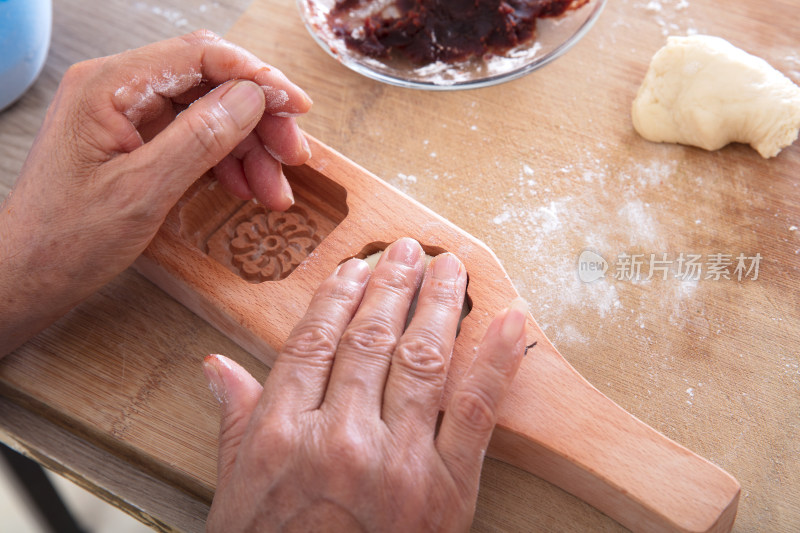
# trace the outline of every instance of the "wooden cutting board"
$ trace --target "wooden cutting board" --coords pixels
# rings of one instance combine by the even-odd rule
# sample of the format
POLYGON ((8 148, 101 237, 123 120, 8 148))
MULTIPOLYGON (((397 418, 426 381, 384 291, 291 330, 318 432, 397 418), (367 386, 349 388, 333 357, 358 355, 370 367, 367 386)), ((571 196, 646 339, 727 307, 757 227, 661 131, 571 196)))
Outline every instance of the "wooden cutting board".
MULTIPOLYGON (((635 135, 628 110, 650 58, 669 34, 704 33, 718 35, 763 58, 800 83, 799 4, 788 1, 747 2, 675 1, 611 1, 594 29, 565 57, 524 79, 488 89, 447 94, 419 92, 384 86, 352 73, 327 56, 306 33, 291 2, 255 1, 228 36, 288 73, 316 100, 312 112, 300 121, 304 129, 486 243, 496 253, 520 293, 530 301, 533 316, 569 362, 607 396, 661 432, 730 472, 743 485, 735 531, 794 531, 800 523, 800 353, 798 261, 800 257, 800 149, 797 144, 768 162, 747 147, 733 146, 714 153, 678 146, 650 144, 635 135), (675 260, 682 254, 761 254, 759 278, 682 280, 657 276, 638 282, 613 277, 618 256, 637 254, 675 260), (577 257, 588 247, 612 264, 605 279, 583 284, 577 277, 577 257)), ((263 378, 265 367, 137 274, 127 273, 0 364, 2 394, 28 410, 57 422, 60 430, 97 448, 200 503, 189 521, 162 516, 161 525, 180 523, 194 530, 215 485, 216 408, 199 372, 203 355, 210 352, 228 353, 263 378)), ((620 526, 575 498, 514 467, 488 460, 484 471, 474 529, 480 531, 616 531, 620 526)), ((82 474, 77 480, 89 485, 97 481, 82 474)))
MULTIPOLYGON (((309 39, 290 2, 256 1, 227 36, 285 71, 310 94, 316 105, 300 123, 307 131, 486 242, 497 253, 522 295, 532 303, 532 313, 568 360, 610 397, 628 397, 627 405, 642 414, 668 404, 674 411, 650 422, 669 435, 688 433, 681 442, 720 465, 750 430, 735 405, 749 412, 754 392, 792 399, 779 410, 769 438, 782 442, 781 425, 794 435, 800 417, 797 348, 778 342, 779 337, 797 338, 799 249, 800 143, 769 162, 744 145, 712 153, 680 146, 652 144, 638 137, 631 125, 630 106, 652 55, 664 44, 667 35, 714 34, 762 57, 800 83, 800 3, 786 1, 760 2, 660 1, 611 1, 595 27, 575 49, 551 65, 519 81, 485 89, 444 94, 401 89, 372 82, 337 64, 309 39), (578 258, 586 248, 596 252, 611 264, 605 279, 583 284, 576 275, 578 258), (700 256, 705 269, 698 280, 673 278, 680 257, 700 256), (642 254, 642 282, 625 280, 620 256, 642 254), (759 279, 734 274, 738 255, 748 258, 761 254, 759 279), (730 256, 730 279, 714 279, 713 262, 730 256), (667 260, 671 270, 666 280, 658 269, 667 260)), ((774 442, 760 449, 778 451, 785 447, 774 442)), ((778 523, 800 523, 798 516, 778 523)), ((795 471, 788 476, 797 484, 800 478, 795 471)), ((745 507, 750 493, 744 480, 745 507)))

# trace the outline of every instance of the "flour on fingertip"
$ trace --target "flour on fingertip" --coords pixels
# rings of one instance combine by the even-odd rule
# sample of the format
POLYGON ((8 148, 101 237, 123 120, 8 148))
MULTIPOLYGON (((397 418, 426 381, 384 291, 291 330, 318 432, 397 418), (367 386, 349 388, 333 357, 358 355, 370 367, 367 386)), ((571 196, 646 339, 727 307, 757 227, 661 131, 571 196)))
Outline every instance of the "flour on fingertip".
POLYGON ((266 106, 267 110, 271 110, 279 108, 285 105, 289 100, 289 96, 285 90, 275 88, 270 86, 263 85, 261 86, 264 91, 266 99, 266 106))

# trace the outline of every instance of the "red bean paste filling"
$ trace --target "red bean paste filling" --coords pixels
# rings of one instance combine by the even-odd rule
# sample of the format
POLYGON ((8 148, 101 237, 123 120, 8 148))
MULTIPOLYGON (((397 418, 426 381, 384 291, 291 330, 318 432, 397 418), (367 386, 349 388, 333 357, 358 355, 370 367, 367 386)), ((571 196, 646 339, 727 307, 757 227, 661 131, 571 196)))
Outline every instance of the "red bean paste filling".
POLYGON ((438 61, 453 62, 493 54, 502 54, 510 49, 534 39, 537 18, 561 16, 565 11, 583 6, 589 0, 396 0, 378 13, 359 20, 352 10, 367 8, 371 0, 338 0, 327 18, 335 35, 343 39, 349 48, 373 58, 403 57, 420 66, 438 61))

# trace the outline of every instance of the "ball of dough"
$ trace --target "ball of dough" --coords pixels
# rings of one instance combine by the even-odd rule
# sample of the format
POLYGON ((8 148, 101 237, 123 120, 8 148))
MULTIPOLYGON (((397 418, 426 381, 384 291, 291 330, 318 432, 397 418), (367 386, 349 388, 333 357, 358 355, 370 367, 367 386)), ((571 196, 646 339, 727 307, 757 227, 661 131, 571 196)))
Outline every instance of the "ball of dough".
POLYGON ((669 37, 666 45, 654 55, 643 83, 633 103, 632 116, 635 129, 642 137, 655 142, 670 142, 697 146, 709 150, 716 150, 732 142, 748 143, 765 158, 773 157, 796 140, 800 129, 800 88, 764 60, 749 54, 718 37, 697 35, 686 37, 669 37))

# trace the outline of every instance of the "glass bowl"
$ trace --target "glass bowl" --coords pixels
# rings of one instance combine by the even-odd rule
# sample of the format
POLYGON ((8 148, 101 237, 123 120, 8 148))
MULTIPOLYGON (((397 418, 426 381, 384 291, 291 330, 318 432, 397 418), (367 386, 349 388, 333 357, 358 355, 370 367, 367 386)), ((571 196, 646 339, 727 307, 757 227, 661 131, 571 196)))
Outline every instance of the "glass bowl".
MULTIPOLYGON (((544 66, 564 54, 586 34, 601 13, 607 0, 590 0, 580 7, 566 12, 558 17, 537 19, 534 38, 500 55, 491 54, 455 62, 445 62, 439 61, 422 66, 415 65, 405 58, 373 58, 347 47, 343 38, 335 35, 328 22, 328 14, 335 4, 335 0, 297 0, 299 11, 307 29, 319 45, 343 65, 365 76, 388 84, 409 88, 432 90, 448 90, 469 89, 489 86, 516 79, 544 66)), ((388 0, 374 0, 386 4, 388 0)))

